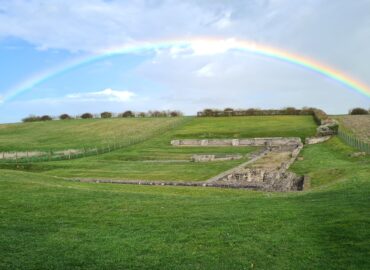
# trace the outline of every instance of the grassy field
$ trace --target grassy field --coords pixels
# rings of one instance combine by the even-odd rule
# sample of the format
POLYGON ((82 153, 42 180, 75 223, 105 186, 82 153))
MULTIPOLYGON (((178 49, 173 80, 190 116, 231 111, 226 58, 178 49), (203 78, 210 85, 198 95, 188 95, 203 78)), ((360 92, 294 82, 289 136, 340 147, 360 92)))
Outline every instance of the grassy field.
POLYGON ((143 137, 149 137, 161 131, 166 130, 184 120, 183 118, 114 118, 110 119, 87 119, 39 122, 14 124, 4 124, 0 125, 0 151, 20 151, 43 150, 47 151, 52 150, 81 149, 85 147, 89 148, 105 146, 114 142, 128 143, 131 140, 143 137))
POLYGON ((345 115, 341 116, 335 116, 335 119, 338 119, 342 128, 347 132, 352 135, 366 143, 370 143, 370 115, 345 115))
MULTIPOLYGON (((278 116, 274 118, 269 116, 257 117, 210 118, 190 118, 185 120, 177 127, 140 143, 123 148, 103 155, 71 160, 35 163, 19 167, 24 170, 55 176, 63 177, 109 179, 140 180, 204 181, 247 160, 249 153, 260 150, 253 147, 174 147, 169 143, 172 139, 185 137, 192 138, 203 138, 208 136, 212 138, 253 137, 293 136, 304 137, 314 135, 316 126, 311 116, 278 116), (216 154, 220 155, 233 154, 241 154, 245 157, 240 160, 222 162, 200 163, 189 163, 192 154, 216 154), (147 162, 149 161, 163 161, 161 162, 147 162)), ((142 121, 144 126, 149 119, 136 119, 135 123, 142 121)), ((16 164, 8 165, 3 164, 1 168, 14 168, 16 164)), ((122 125, 129 123, 119 119, 122 125)), ((144 128, 139 132, 145 132, 144 128)))
POLYGON ((302 151, 303 159, 294 165, 293 170, 299 173, 307 173, 311 176, 312 190, 294 193, 273 193, 211 188, 158 187, 127 185, 95 184, 71 182, 39 174, 0 169, 0 269, 205 269, 369 269, 370 263, 370 198, 370 157, 351 158, 348 154, 355 151, 335 138, 323 144, 309 146, 302 151))
POLYGON ((303 138, 314 135, 316 130, 316 125, 313 120, 312 116, 282 116, 255 116, 233 117, 202 117, 196 118, 188 124, 182 128, 177 129, 174 135, 177 138, 239 138, 262 137, 299 137, 303 138))
POLYGON ((247 137, 290 136, 306 137, 315 133, 315 124, 311 116, 255 116, 251 117, 245 117, 195 118, 188 117, 168 118, 123 118, 101 119, 87 119, 10 124, 0 124, 0 151, 63 150, 105 146, 114 142, 125 142, 142 137, 149 138, 154 135, 169 129, 173 126, 184 124, 172 134, 172 138, 226 138, 247 137))

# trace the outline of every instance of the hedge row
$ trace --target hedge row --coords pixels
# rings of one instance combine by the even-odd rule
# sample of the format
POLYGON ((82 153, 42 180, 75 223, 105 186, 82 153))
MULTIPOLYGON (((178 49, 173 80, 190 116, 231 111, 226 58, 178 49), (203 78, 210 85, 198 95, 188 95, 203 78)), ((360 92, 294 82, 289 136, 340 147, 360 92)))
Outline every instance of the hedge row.
POLYGON ((325 112, 319 109, 313 108, 307 108, 297 109, 293 107, 289 107, 281 109, 268 109, 266 110, 254 108, 244 109, 237 109, 227 108, 223 110, 213 109, 205 109, 197 113, 197 117, 212 117, 233 116, 254 116, 277 115, 313 115, 317 123, 320 124, 322 119, 323 120, 328 118, 325 112))
POLYGON ((141 112, 125 111, 125 112, 117 114, 110 112, 103 112, 99 114, 85 113, 81 115, 77 116, 72 116, 68 114, 62 114, 58 117, 53 117, 48 115, 38 116, 32 115, 28 117, 22 119, 23 122, 27 122, 48 121, 58 119, 62 120, 77 119, 83 119, 102 118, 123 117, 127 118, 132 117, 178 117, 183 115, 183 113, 179 111, 173 110, 175 111, 165 111, 153 110, 155 111, 141 112))

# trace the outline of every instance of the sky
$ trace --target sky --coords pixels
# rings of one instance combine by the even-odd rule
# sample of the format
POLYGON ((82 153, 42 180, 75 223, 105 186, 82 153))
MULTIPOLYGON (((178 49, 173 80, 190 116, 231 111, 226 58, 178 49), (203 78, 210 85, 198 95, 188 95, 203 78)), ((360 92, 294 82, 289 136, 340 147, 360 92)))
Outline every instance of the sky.
POLYGON ((227 1, 215 0, 120 0, 0 0, 0 122, 16 122, 31 114, 57 116, 63 113, 75 115, 87 112, 98 113, 103 111, 122 112, 127 110, 142 111, 157 109, 162 110, 180 110, 190 115, 205 108, 280 108, 288 106, 300 107, 307 106, 320 108, 332 114, 347 113, 350 108, 359 107, 370 108, 370 98, 320 74, 292 64, 265 56, 233 49, 216 49, 206 44, 200 50, 175 46, 151 47, 150 43, 166 43, 170 40, 190 40, 208 37, 223 41, 245 41, 265 45, 318 61, 370 86, 370 69, 368 64, 370 57, 370 0, 231 0, 227 1), (149 44, 147 48, 118 54, 106 55, 115 48, 134 47, 142 43, 149 44), (38 78, 35 84, 27 85, 33 78, 38 78))

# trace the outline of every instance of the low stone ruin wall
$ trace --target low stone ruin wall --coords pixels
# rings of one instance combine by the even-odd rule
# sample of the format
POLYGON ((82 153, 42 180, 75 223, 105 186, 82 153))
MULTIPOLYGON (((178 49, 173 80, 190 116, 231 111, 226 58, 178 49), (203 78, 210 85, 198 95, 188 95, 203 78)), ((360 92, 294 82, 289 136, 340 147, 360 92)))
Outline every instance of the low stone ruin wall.
POLYGON ((270 171, 262 169, 256 168, 247 168, 230 174, 223 178, 218 180, 216 183, 221 184, 228 184, 232 185, 236 184, 238 185, 266 191, 289 191, 302 190, 303 188, 304 179, 303 176, 299 176, 294 173, 280 170, 277 171, 275 170, 270 171))
POLYGON ((194 162, 202 162, 219 161, 223 161, 238 160, 244 157, 241 155, 226 155, 222 157, 214 155, 194 155, 191 157, 191 161, 194 162))
MULTIPOLYGON (((303 176, 299 176, 292 172, 287 172, 290 166, 294 163, 303 147, 303 143, 290 149, 290 154, 287 159, 282 160, 280 164, 275 168, 249 168, 244 164, 217 176, 212 178, 206 182, 224 185, 236 185, 259 190, 270 191, 295 191, 303 189, 304 180, 303 176)), ((266 148, 265 152, 261 153, 260 158, 269 153, 272 154, 282 151, 278 148, 266 148)))
POLYGON ((309 137, 305 139, 305 144, 311 145, 312 144, 316 144, 324 142, 330 139, 332 136, 328 135, 330 136, 316 137, 309 137))
POLYGON ((32 151, 28 152, 0 152, 0 159, 18 159, 23 158, 38 157, 43 156, 48 154, 49 153, 38 151, 32 151))
POLYGON ((297 146, 302 143, 300 138, 296 137, 287 138, 281 137, 273 137, 269 138, 255 138, 233 139, 202 139, 204 140, 196 139, 172 140, 171 143, 174 146, 266 146, 272 147, 289 146, 297 146))

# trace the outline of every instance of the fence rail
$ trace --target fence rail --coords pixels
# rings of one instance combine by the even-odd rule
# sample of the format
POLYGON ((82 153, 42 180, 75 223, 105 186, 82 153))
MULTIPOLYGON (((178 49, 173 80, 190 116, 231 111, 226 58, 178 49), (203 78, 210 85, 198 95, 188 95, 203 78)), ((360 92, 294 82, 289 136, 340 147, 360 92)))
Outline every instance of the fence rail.
POLYGON ((338 131, 338 137, 342 139, 344 141, 349 145, 368 154, 370 154, 370 144, 367 143, 352 135, 348 132, 342 128, 339 128, 338 131))

